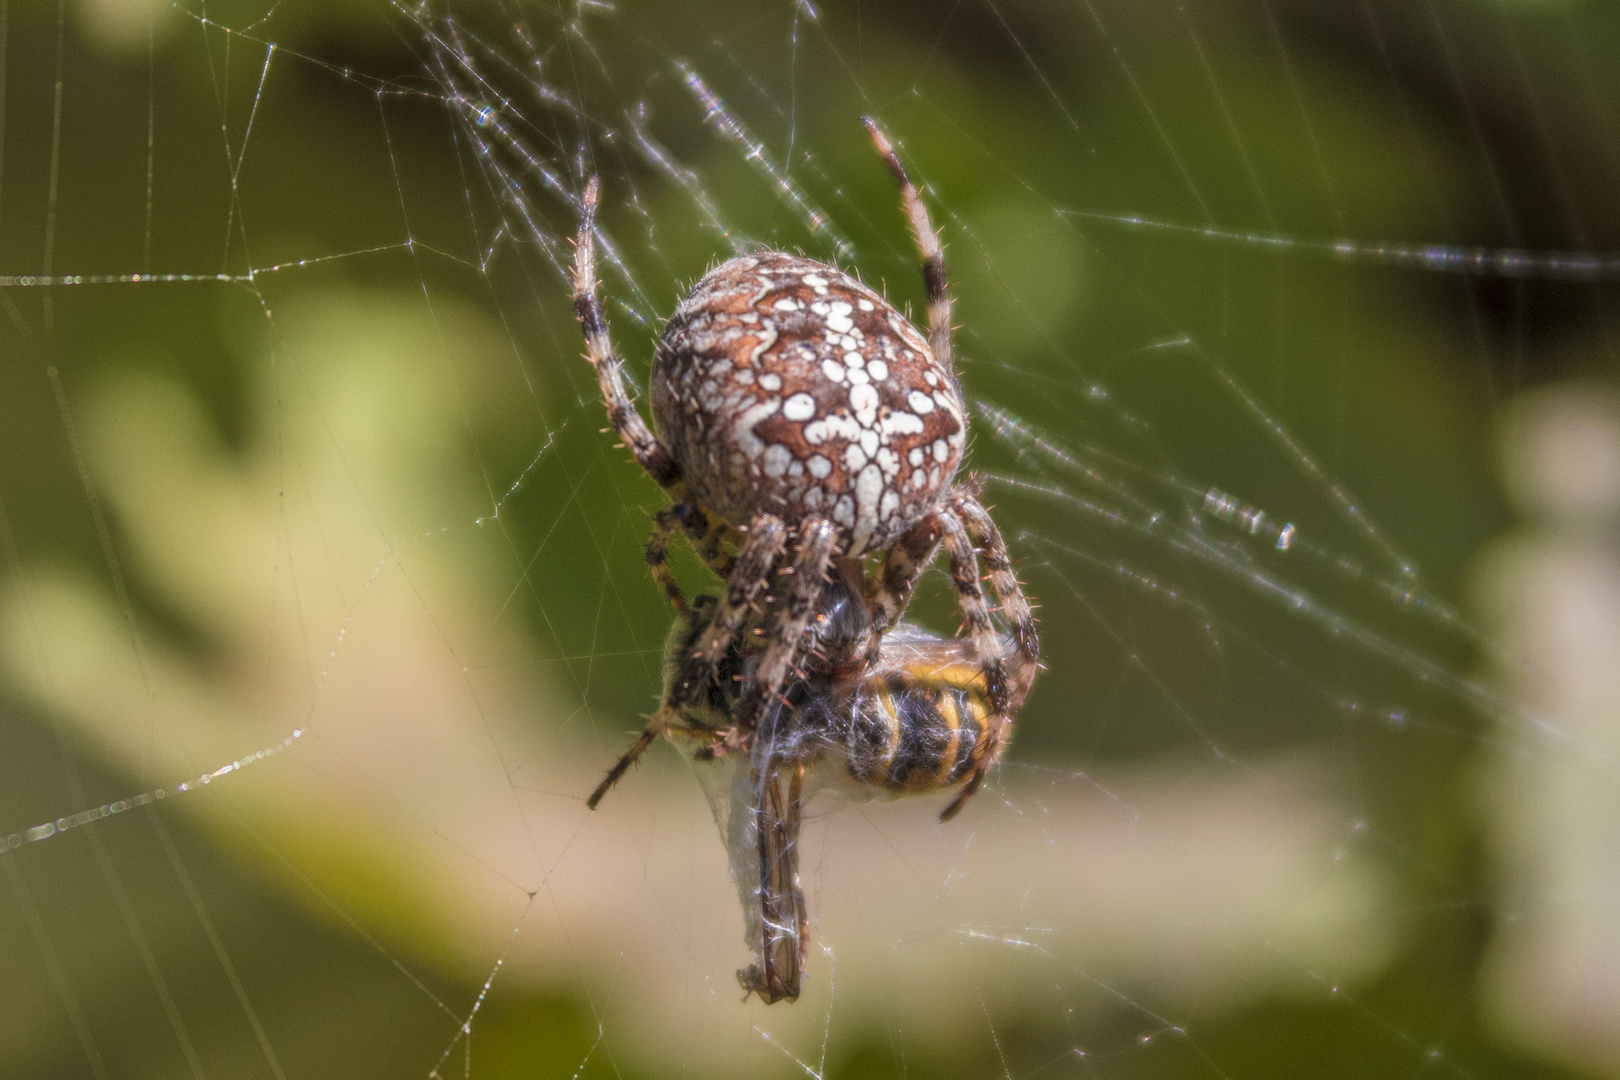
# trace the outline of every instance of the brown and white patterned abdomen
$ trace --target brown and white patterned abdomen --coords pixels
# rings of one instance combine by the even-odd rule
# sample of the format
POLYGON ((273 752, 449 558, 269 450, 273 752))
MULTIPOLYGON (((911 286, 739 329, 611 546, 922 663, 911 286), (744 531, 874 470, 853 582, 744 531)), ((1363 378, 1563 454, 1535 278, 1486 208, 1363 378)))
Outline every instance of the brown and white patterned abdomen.
POLYGON ((741 527, 762 511, 777 515, 790 527, 808 518, 827 518, 839 527, 841 549, 852 556, 886 548, 935 505, 953 481, 964 451, 967 423, 955 375, 937 363, 924 336, 876 292, 830 266, 803 257, 767 252, 733 259, 706 275, 675 311, 659 344, 652 368, 652 405, 657 425, 694 496, 712 512, 741 527))

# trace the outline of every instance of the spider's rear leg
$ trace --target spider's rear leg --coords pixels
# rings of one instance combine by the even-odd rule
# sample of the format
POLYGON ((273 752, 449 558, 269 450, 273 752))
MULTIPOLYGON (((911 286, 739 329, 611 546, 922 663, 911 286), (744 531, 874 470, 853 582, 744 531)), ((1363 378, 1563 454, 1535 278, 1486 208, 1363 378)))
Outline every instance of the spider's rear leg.
POLYGON ((898 623, 912 597, 921 574, 943 542, 950 560, 951 572, 967 632, 974 639, 977 656, 985 669, 992 715, 983 747, 975 750, 976 766, 962 791, 944 812, 945 819, 955 814, 980 785, 987 770, 999 754, 1009 726, 1033 680, 1039 653, 1038 633, 1032 610, 1017 580, 1001 534, 978 500, 978 482, 972 478, 951 490, 943 507, 919 520, 888 552, 869 592, 875 633, 884 633, 898 623), (1002 640, 993 623, 980 581, 976 548, 983 553, 988 579, 1016 643, 1016 657, 1002 656, 1002 640))
MULTIPOLYGON (((965 524, 971 539, 977 540, 983 524, 993 536, 999 556, 986 553, 994 575, 1000 567, 1006 575, 992 579, 1000 597, 1000 586, 1010 579, 1016 588, 1000 537, 977 501, 980 480, 970 477, 947 491, 939 507, 920 518, 888 549, 878 570, 872 577, 867 589, 867 604, 872 616, 872 633, 879 638, 899 624, 914 595, 920 577, 932 562, 947 532, 947 524, 942 515, 956 513, 960 529, 965 524)), ((1028 619, 1027 603, 1022 610, 1028 619)), ((1009 611, 1009 621, 1016 621, 1009 611)))
POLYGON ((638 463, 666 491, 683 486, 679 465, 664 445, 653 434, 637 410, 625 387, 621 363, 613 347, 606 320, 596 297, 594 222, 600 191, 599 179, 592 176, 583 195, 572 277, 574 308, 586 343, 588 358, 596 372, 611 426, 631 451, 638 463))
POLYGON ((1004 727, 992 727, 986 735, 986 749, 980 765, 976 767, 963 788, 947 807, 941 812, 939 820, 946 823, 954 818, 972 796, 976 793, 988 771, 989 766, 999 754, 1004 727))
POLYGON ((643 732, 609 772, 586 802, 593 810, 607 792, 660 734, 680 726, 679 710, 713 675, 714 669, 737 636, 755 599, 765 584, 785 542, 785 527, 775 515, 761 514, 754 519, 728 582, 727 592, 715 609, 714 618, 689 653, 683 658, 675 678, 664 689, 660 706, 643 732))
POLYGON ((862 117, 875 147, 883 158, 901 192, 902 203, 921 256, 929 320, 929 343, 937 362, 948 371, 954 371, 950 321, 951 303, 945 275, 942 248, 932 225, 925 205, 888 137, 873 119, 862 117))

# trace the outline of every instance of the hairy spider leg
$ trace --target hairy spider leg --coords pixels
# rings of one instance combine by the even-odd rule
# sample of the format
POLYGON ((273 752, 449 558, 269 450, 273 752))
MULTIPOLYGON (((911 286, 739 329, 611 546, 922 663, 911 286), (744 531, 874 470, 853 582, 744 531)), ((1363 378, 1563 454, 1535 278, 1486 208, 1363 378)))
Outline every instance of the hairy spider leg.
POLYGON ((671 535, 678 529, 686 536, 703 563, 723 578, 728 578, 736 564, 736 556, 727 553, 721 545, 726 536, 741 537, 740 533, 707 513, 695 502, 687 500, 664 506, 654 516, 654 524, 644 548, 645 561, 653 578, 677 613, 684 616, 689 613, 687 602, 668 565, 668 544, 671 535))
POLYGON ((935 556, 943 536, 944 528, 936 513, 929 513, 917 521, 885 554, 879 569, 868 586, 867 604, 871 612, 873 634, 880 636, 894 627, 910 603, 919 578, 935 556))
POLYGON ((952 818, 978 788, 995 757, 1004 736, 1009 698, 1002 644, 993 624, 980 580, 978 563, 971 538, 953 509, 941 509, 937 513, 944 530, 943 543, 967 634, 973 641, 979 660, 986 673, 988 694, 994 713, 982 746, 975 748, 975 765, 963 790, 941 814, 942 822, 952 818))
POLYGON ((947 808, 945 817, 953 816, 977 788, 1005 738, 1009 715, 1022 703, 1012 699, 1024 689, 1039 657, 1039 638, 1032 609, 1018 582, 1001 533, 977 499, 978 484, 971 479, 955 488, 947 500, 948 509, 933 513, 918 521, 887 554, 870 588, 868 604, 872 612, 874 631, 880 634, 892 629, 910 601, 919 577, 943 542, 947 547, 953 579, 966 627, 986 668, 991 716, 984 748, 976 753, 976 768, 962 794, 947 808), (1010 680, 979 581, 975 548, 983 553, 986 574, 1014 638, 1019 658, 1019 678, 1010 680))
MULTIPOLYGON (((1029 664, 1038 659, 1039 641, 1033 613, 1013 570, 1003 537, 978 498, 982 480, 974 476, 950 490, 944 502, 965 526, 974 546, 984 557, 988 578, 997 595, 998 605, 1018 640, 1019 652, 1029 664)), ((929 514, 914 524, 888 552, 868 588, 867 604, 872 612, 874 629, 883 634, 892 628, 909 604, 920 575, 932 561, 946 529, 936 514, 929 514)))
MULTIPOLYGON (((951 303, 944 269, 943 252, 924 203, 888 137, 873 119, 861 118, 901 192, 902 203, 922 259, 929 316, 929 342, 938 363, 954 372, 950 320, 951 303)), ((973 480, 958 486, 945 502, 956 513, 958 531, 965 521, 974 541, 983 547, 993 588, 1002 611, 1015 634, 1022 659, 1032 666, 1039 655, 1038 637, 1032 613, 1011 568, 1003 538, 978 501, 978 484, 973 480)), ((933 558, 947 513, 938 520, 932 514, 916 523, 885 556, 878 581, 869 598, 879 633, 894 625, 908 605, 919 576, 933 558)), ((1009 704, 1008 689, 1001 664, 993 651, 983 654, 991 669, 992 702, 1003 719, 1009 704)), ((964 615, 974 636, 994 634, 986 618, 978 621, 986 629, 976 629, 969 598, 956 571, 957 557, 953 551, 952 562, 964 615)), ((947 812, 952 814, 982 779, 982 770, 976 770, 967 790, 947 812)), ((982 592, 975 581, 974 589, 982 608, 982 592)), ((985 769, 994 755, 987 755, 985 769)))
POLYGON ((662 507, 654 517, 654 525, 644 548, 645 560, 651 575, 679 616, 686 617, 690 615, 690 607, 674 577, 667 560, 669 538, 677 528, 691 536, 693 518, 702 519, 701 511, 692 502, 680 502, 662 507))
POLYGON ((1031 606, 1014 573, 1003 536, 978 498, 971 494, 952 496, 949 505, 963 522, 970 536, 982 554, 987 578, 996 594, 1002 613, 1014 635, 1022 661, 1032 669, 1038 660, 1040 647, 1037 627, 1031 606))
POLYGON ((596 298, 594 220, 600 193, 599 179, 593 175, 586 184, 576 244, 573 274, 574 309, 586 342, 588 358, 597 374, 600 390, 607 405, 610 425, 631 451, 637 462, 660 486, 668 490, 680 484, 682 479, 679 464, 648 427, 631 400, 624 384, 621 362, 614 349, 605 317, 596 298))
MULTIPOLYGON (((574 310, 587 346, 587 357, 597 375, 599 387, 607 408, 609 424, 639 464, 666 493, 674 504, 689 501, 679 463, 648 427, 626 389, 621 362, 612 343, 607 322, 596 295, 594 220, 600 196, 600 178, 590 177, 583 196, 572 277, 574 310)), ((701 509, 699 515, 688 515, 679 523, 705 564, 725 577, 731 562, 720 544, 725 537, 736 539, 736 531, 701 509)))
POLYGON ((676 711, 713 679, 717 667, 741 632, 757 598, 766 585, 783 552, 786 539, 786 527, 775 515, 760 513, 750 525, 747 539, 727 580, 726 593, 717 605, 712 619, 696 643, 682 659, 678 674, 666 691, 660 710, 676 711))
POLYGON ((904 211, 909 221, 921 256, 929 323, 929 343, 937 362, 946 370, 954 373, 950 319, 951 303, 945 275, 942 246, 933 228, 925 205, 887 136, 872 117, 863 117, 862 121, 900 190, 904 211))
POLYGON ((767 618, 765 633, 766 648, 744 692, 734 717, 737 734, 744 735, 755 730, 768 704, 780 697, 788 677, 806 649, 805 633, 827 584, 828 572, 834 561, 838 538, 836 527, 826 519, 810 519, 801 526, 794 545, 796 551, 785 593, 773 606, 767 618))
POLYGON ((727 590, 699 644, 683 660, 679 676, 669 688, 649 724, 589 797, 586 805, 593 810, 606 793, 660 734, 679 727, 679 710, 709 678, 741 628, 754 601, 765 584, 782 551, 785 539, 785 527, 775 515, 761 514, 754 519, 729 579, 727 590))
POLYGON ((719 518, 705 511, 701 511, 706 526, 698 530, 687 530, 688 537, 701 561, 722 579, 729 579, 737 563, 737 556, 726 552, 722 545, 724 540, 729 539, 739 548, 745 543, 745 538, 735 529, 719 518))

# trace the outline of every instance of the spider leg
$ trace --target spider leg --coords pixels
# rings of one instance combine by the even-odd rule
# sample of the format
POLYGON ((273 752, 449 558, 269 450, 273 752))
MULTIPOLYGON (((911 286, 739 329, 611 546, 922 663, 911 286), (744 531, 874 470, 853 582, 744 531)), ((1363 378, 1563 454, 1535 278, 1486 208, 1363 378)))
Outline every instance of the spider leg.
MULTIPOLYGON (((686 500, 686 489, 677 461, 651 431, 638 412, 625 387, 621 362, 612 344, 605 317, 596 296, 594 221, 600 190, 599 180, 594 176, 586 183, 572 277, 575 313, 586 341, 588 359, 596 372, 612 429, 630 450, 638 464, 678 503, 686 500)), ((721 546, 724 539, 738 540, 737 529, 695 507, 680 524, 704 563, 723 577, 729 576, 734 560, 721 546)))
POLYGON ((723 541, 729 538, 740 547, 746 542, 738 531, 719 518, 704 512, 702 528, 687 528, 687 535, 702 562, 720 577, 729 578, 736 565, 736 557, 729 554, 723 548, 723 541))
MULTIPOLYGON (((909 604, 921 574, 932 562, 946 530, 936 511, 923 516, 885 553, 883 562, 868 587, 867 603, 871 611, 874 631, 880 635, 895 627, 909 604)), ((1034 643, 1034 622, 1012 572, 1002 538, 978 500, 980 481, 972 477, 949 490, 942 504, 952 509, 967 528, 974 543, 982 546, 989 566, 989 576, 1011 626, 1026 628, 1019 633, 1021 645, 1026 637, 1034 643)))
POLYGON ((780 696, 791 670, 805 649, 804 635, 827 581, 827 572, 836 554, 837 532, 835 526, 825 519, 810 519, 801 526, 795 545, 796 553, 786 593, 772 609, 765 626, 766 648, 744 692, 734 717, 736 729, 742 734, 755 730, 768 705, 780 696))
POLYGON ((996 593, 1002 612, 1013 632, 1017 650, 1017 665, 1010 674, 1004 671, 999 703, 992 697, 994 713, 990 719, 986 741, 974 770, 964 788, 942 814, 942 820, 949 820, 978 788, 990 763, 997 758, 1013 716, 1021 705, 1035 674, 1040 648, 1037 628, 1031 607, 1016 577, 1001 533, 974 493, 963 490, 950 499, 951 508, 963 521, 970 536, 983 553, 988 580, 996 593))
POLYGON ((943 254, 937 233, 933 229, 926 207, 887 136, 873 119, 863 116, 862 121, 900 190, 904 211, 909 221, 921 256, 929 320, 929 344, 938 363, 948 371, 954 371, 950 322, 951 304, 944 271, 943 254))
POLYGON ((736 568, 728 580, 727 594, 717 606, 714 618, 694 648, 683 659, 678 677, 665 689, 662 703, 645 729, 587 799, 587 806, 593 810, 608 791, 661 733, 681 727, 678 711, 708 679, 738 633, 755 598, 762 589, 782 549, 785 530, 779 519, 767 513, 756 516, 749 530, 749 537, 738 557, 736 568))
POLYGON ((621 363, 611 342, 605 317, 596 297, 595 258, 593 230, 600 189, 599 178, 592 176, 588 182, 584 194, 572 277, 574 308, 585 339, 588 358, 596 372, 601 392, 606 402, 610 424, 632 453, 638 463, 660 486, 668 490, 681 488, 681 472, 675 459, 651 431, 637 410, 625 387, 621 363))
POLYGON ((885 554, 883 561, 868 590, 867 603, 872 615, 872 632, 878 638, 897 624, 910 602, 921 574, 932 561, 944 534, 944 526, 936 513, 929 513, 913 524, 885 554))
POLYGON ((744 990, 755 992, 765 1004, 798 999, 809 940, 807 911, 798 871, 798 845, 806 763, 800 760, 784 771, 773 757, 756 771, 753 783, 757 801, 754 810, 754 827, 758 865, 759 961, 737 973, 744 990))
POLYGON ((668 565, 667 557, 669 538, 678 528, 691 537, 696 521, 706 525, 701 511, 692 502, 679 502, 662 507, 654 517, 654 526, 645 545, 645 559, 650 573, 678 615, 685 617, 690 616, 690 608, 668 565))
POLYGON ((990 765, 998 756, 1001 743, 1004 739, 1005 723, 998 726, 993 726, 986 737, 984 754, 960 792, 940 814, 940 822, 947 822, 954 818, 981 785, 990 765))
POLYGON ((746 541, 740 532, 704 510, 694 501, 687 499, 669 504, 655 515, 653 532, 649 536, 645 549, 645 557, 651 574, 677 612, 684 615, 687 611, 685 599, 667 566, 668 539, 677 528, 687 537, 700 560, 720 577, 728 579, 737 563, 737 557, 726 551, 722 543, 729 538, 741 547, 746 541))
POLYGON ((970 536, 982 552, 988 579, 997 596, 1003 614, 1015 637, 1021 663, 1032 677, 1040 648, 1037 627, 1030 604, 1015 575, 1002 534, 975 495, 966 491, 960 491, 950 499, 951 508, 963 522, 970 536))
POLYGON ((717 606, 712 620, 682 661, 677 676, 666 690, 660 712, 678 710, 712 679, 715 670, 740 633, 755 600, 765 586, 785 544, 785 527, 778 517, 763 513, 755 517, 748 531, 748 539, 736 558, 734 567, 728 576, 726 593, 717 606))
POLYGON ((982 745, 975 748, 975 765, 964 788, 940 816, 942 821, 953 817, 978 788, 997 757, 1008 726, 1011 703, 1001 639, 994 626, 980 580, 977 558, 968 532, 953 509, 941 509, 937 514, 944 528, 943 542, 949 560, 950 570, 967 631, 985 671, 992 714, 982 745))

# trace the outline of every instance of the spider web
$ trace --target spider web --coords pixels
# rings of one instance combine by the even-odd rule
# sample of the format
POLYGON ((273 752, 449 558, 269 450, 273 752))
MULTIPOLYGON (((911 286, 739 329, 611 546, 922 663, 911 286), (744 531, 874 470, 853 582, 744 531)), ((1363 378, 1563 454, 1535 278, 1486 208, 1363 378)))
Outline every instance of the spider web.
MULTIPOLYGON (((1612 511, 1611 321, 1617 244, 1614 18, 1579 5, 1234 3, 866 5, 72 3, 0 4, 0 710, 0 1062, 17 1075, 760 1076, 1508 1075, 1620 1070, 1620 933, 1607 903, 1617 862, 1612 511), (613 337, 639 384, 664 317, 707 266, 761 246, 833 261, 920 312, 921 275, 892 184, 858 124, 866 113, 894 135, 943 233, 974 430, 969 457, 1041 616, 1045 663, 1006 760, 956 822, 936 822, 944 797, 810 804, 801 861, 815 935, 803 998, 788 1006, 739 1000, 744 920, 709 800, 730 775, 659 748, 592 814, 582 802, 654 700, 668 615, 639 550, 661 496, 606 433, 563 278, 585 177, 603 179, 599 264, 613 337), (1506 434, 1520 520, 1499 492, 1498 428, 1506 434)), ((930 575, 911 615, 941 634, 957 627, 947 580, 930 575)), ((714 586, 698 563, 676 555, 689 592, 714 586)))

